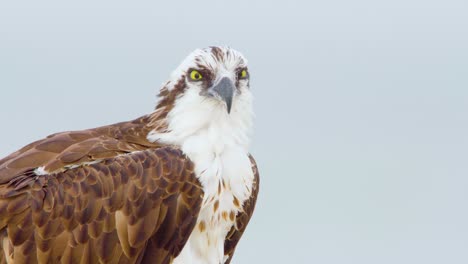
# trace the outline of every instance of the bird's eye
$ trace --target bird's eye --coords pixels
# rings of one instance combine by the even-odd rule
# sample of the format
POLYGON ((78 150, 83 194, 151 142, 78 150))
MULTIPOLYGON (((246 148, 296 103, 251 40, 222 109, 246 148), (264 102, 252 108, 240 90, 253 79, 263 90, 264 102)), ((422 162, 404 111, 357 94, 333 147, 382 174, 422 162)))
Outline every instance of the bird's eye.
POLYGON ((248 73, 246 69, 242 69, 244 70, 240 71, 239 75, 239 79, 246 79, 248 77, 248 73))
POLYGON ((202 79, 203 78, 202 74, 198 71, 197 70, 193 70, 190 72, 190 76, 191 80, 197 81, 202 79))

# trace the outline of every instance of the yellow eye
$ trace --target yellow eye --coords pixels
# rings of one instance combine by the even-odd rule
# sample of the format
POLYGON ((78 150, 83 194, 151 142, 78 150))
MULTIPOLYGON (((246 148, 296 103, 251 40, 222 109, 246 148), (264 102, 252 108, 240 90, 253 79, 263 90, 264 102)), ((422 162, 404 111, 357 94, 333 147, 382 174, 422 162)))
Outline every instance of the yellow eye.
POLYGON ((247 69, 246 71, 245 69, 241 71, 239 77, 242 79, 248 78, 246 77, 248 76, 247 69))
POLYGON ((198 81, 196 80, 201 80, 203 78, 202 74, 198 71, 196 70, 192 70, 190 73, 190 78, 193 80, 198 81))

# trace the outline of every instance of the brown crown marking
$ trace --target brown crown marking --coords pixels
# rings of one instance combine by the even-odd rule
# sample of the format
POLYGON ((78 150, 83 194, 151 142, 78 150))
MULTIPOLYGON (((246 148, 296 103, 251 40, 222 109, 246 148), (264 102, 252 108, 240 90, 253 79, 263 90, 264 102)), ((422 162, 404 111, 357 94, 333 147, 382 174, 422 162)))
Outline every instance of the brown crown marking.
POLYGON ((211 52, 214 57, 219 61, 222 61, 224 57, 224 54, 222 49, 218 47, 214 46, 212 47, 211 48, 211 52))

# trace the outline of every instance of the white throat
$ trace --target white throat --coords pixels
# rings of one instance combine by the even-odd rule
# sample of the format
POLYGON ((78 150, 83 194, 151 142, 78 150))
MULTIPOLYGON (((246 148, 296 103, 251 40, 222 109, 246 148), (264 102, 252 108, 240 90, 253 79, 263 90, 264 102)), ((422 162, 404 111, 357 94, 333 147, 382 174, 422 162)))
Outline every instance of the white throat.
POLYGON ((186 144, 191 138, 199 136, 205 133, 208 146, 201 148, 214 147, 218 153, 223 148, 229 146, 235 146, 243 148, 247 151, 249 146, 249 138, 252 126, 253 113, 252 110, 252 97, 250 91, 243 91, 241 95, 236 95, 230 115, 228 114, 221 102, 200 96, 198 90, 194 89, 188 89, 183 96, 177 99, 173 108, 169 113, 167 117, 168 127, 169 132, 163 133, 156 131, 152 131, 148 136, 148 140, 152 142, 158 141, 164 143, 178 145, 184 149, 186 144))
POLYGON ((188 89, 181 97, 177 99, 174 107, 167 117, 169 132, 161 133, 154 131, 148 135, 148 139, 153 142, 157 141, 179 146, 186 155, 194 162, 196 174, 204 188, 204 201, 199 215, 197 224, 181 254, 177 257, 173 263, 195 264, 208 263, 224 263, 224 242, 226 235, 234 224, 237 213, 242 210, 242 204, 250 197, 254 177, 248 152, 250 131, 253 117, 251 92, 246 90, 236 95, 229 115, 221 102, 202 97, 196 89, 188 89))

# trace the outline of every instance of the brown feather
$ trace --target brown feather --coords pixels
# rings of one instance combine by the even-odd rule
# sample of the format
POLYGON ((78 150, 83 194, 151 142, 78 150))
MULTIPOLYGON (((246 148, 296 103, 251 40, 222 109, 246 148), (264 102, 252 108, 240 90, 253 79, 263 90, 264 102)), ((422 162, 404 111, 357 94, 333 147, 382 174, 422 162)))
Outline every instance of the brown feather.
POLYGON ((138 263, 168 263, 179 254, 194 227, 203 196, 202 188, 193 171, 194 166, 179 150, 148 142, 146 136, 152 128, 148 125, 153 116, 146 116, 130 122, 77 132, 66 132, 53 135, 43 140, 33 143, 0 161, 0 239, 3 249, 0 254, 0 264, 11 260, 15 263, 138 263), (48 175, 36 176, 33 170, 44 165, 48 175))

